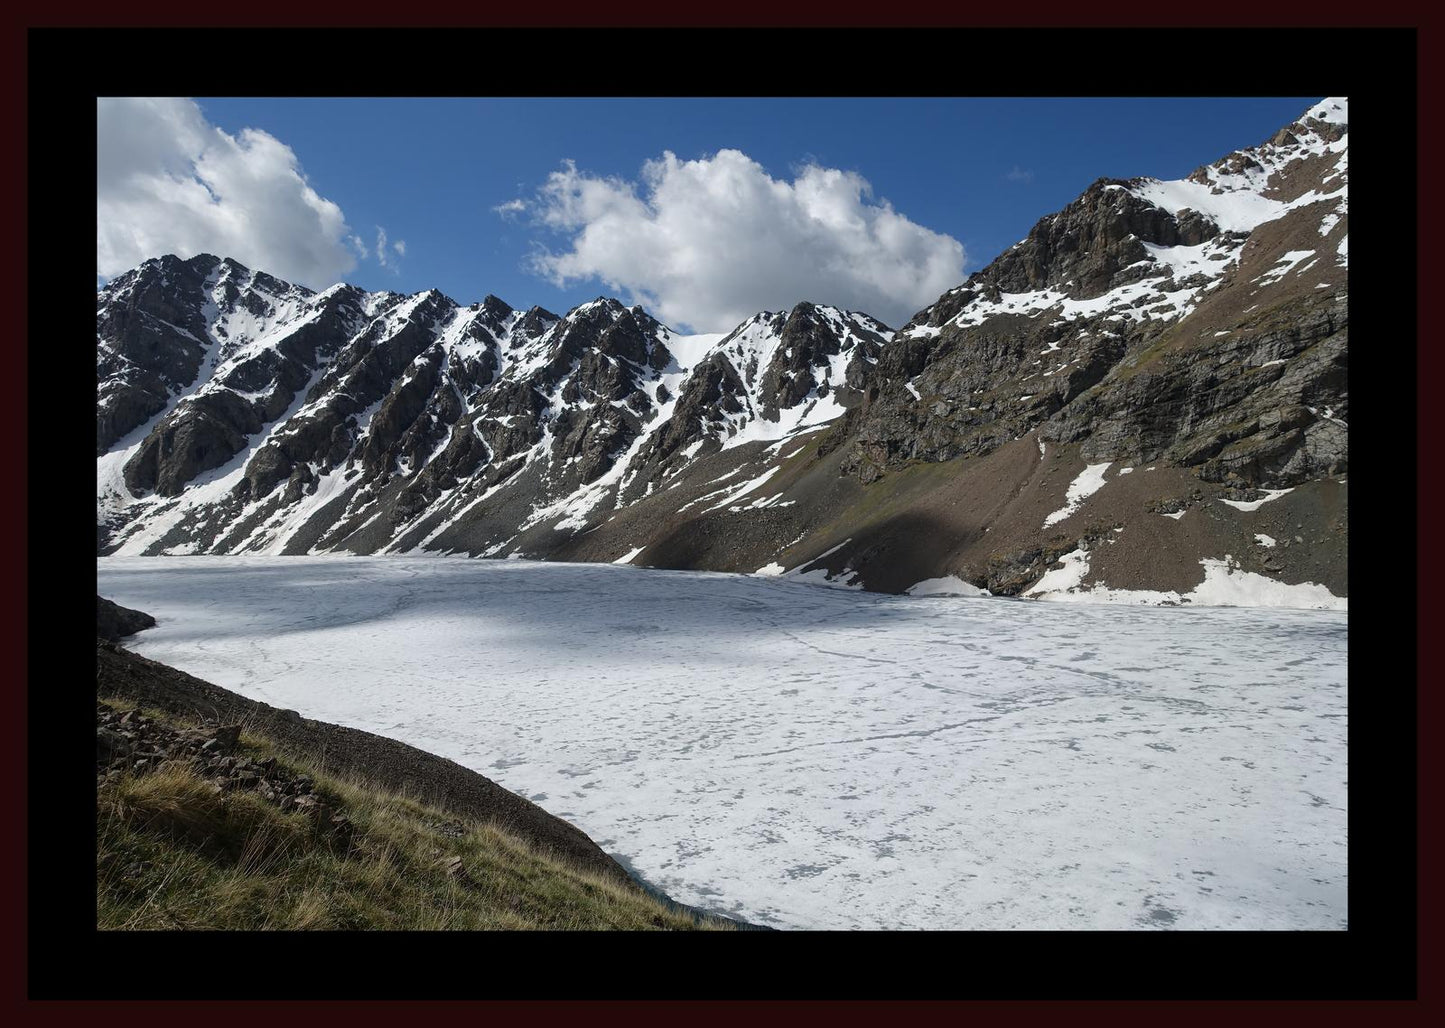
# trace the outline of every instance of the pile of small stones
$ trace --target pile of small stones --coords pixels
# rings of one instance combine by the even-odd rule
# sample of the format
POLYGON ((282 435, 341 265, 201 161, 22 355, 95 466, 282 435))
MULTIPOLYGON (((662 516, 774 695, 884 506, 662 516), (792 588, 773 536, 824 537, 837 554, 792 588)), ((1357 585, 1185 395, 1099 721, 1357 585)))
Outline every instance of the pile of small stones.
POLYGON ((248 791, 278 806, 282 811, 303 813, 332 840, 349 847, 355 829, 351 821, 316 792, 312 778, 282 768, 273 757, 255 761, 237 753, 240 725, 220 725, 191 729, 175 729, 133 710, 124 712, 97 703, 97 784, 101 788, 125 775, 141 776, 172 764, 187 764, 219 792, 248 791))

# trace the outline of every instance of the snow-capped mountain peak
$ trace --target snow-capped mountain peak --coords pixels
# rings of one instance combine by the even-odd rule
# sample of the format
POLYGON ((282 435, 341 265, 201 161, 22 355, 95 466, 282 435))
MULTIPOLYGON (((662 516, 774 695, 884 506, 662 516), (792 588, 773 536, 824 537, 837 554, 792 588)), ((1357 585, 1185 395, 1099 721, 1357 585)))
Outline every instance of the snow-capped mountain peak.
POLYGON ((544 522, 549 512, 576 527, 650 492, 698 455, 815 429, 845 411, 829 393, 845 387, 849 361, 871 360, 892 333, 868 316, 802 303, 789 312, 758 314, 727 335, 679 335, 638 307, 600 296, 559 317, 539 308, 519 312, 492 294, 466 308, 434 289, 408 296, 337 285, 317 294, 208 255, 185 262, 162 257, 111 283, 97 301, 101 388, 100 514, 119 552, 208 552, 313 546, 324 520, 326 548, 373 524, 381 507, 391 511, 384 531, 403 537, 409 525, 457 528, 480 494, 527 496, 526 526, 544 522), (120 356, 160 330, 178 354, 142 404, 125 405, 139 375, 120 356), (158 320, 155 305, 183 320, 158 320))
POLYGON ((638 306, 600 296, 563 313, 515 309, 493 294, 464 307, 434 289, 408 296, 338 285, 317 294, 210 255, 150 260, 97 293, 98 516, 103 553, 447 552, 784 572, 786 577, 901 591, 923 582, 1008 594, 1146 588, 1160 596, 1195 597, 1205 575, 1319 575, 1343 589, 1338 485, 1348 464, 1348 106, 1331 97, 1261 143, 1230 154, 1178 180, 1103 178, 895 332, 865 314, 809 302, 753 315, 726 333, 679 333, 638 306), (1219 498, 1248 520, 1178 518, 1219 498), (1255 540, 1298 536, 1328 555, 1304 562, 1311 545, 1257 551, 1255 540), (1320 527, 1287 533, 1271 520, 1281 510, 1296 524, 1320 527), (1154 556, 1187 552, 1186 573, 1154 556))

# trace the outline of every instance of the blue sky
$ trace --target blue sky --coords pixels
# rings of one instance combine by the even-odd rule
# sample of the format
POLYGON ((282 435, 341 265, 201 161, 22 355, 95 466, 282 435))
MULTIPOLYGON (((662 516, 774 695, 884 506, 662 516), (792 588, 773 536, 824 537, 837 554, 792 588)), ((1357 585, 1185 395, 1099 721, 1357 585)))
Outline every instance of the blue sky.
POLYGON ((127 106, 125 101, 100 101, 98 271, 112 275, 155 253, 227 247, 252 251, 227 255, 316 287, 338 278, 369 288, 412 292, 434 286, 464 304, 493 292, 516 307, 538 304, 559 312, 603 292, 646 304, 670 323, 720 331, 734 315, 808 299, 863 309, 895 324, 1025 235, 1038 218, 1061 208, 1099 176, 1178 178, 1232 150, 1261 142, 1320 98, 965 99, 344 99, 202 98, 127 106))

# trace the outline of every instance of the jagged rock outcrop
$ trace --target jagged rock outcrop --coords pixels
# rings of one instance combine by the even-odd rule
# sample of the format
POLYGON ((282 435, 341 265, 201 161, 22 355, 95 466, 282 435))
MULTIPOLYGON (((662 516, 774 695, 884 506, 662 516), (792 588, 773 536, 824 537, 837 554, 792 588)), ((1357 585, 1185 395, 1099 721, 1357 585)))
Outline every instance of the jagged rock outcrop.
MULTIPOLYGON (((134 710, 121 711, 102 703, 97 703, 97 787, 101 789, 124 776, 142 777, 171 765, 187 766, 218 792, 250 792, 285 812, 300 812, 319 829, 330 843, 343 850, 350 846, 355 827, 334 801, 317 792, 310 776, 294 774, 270 757, 258 760, 235 754, 241 730, 236 724, 189 730, 174 729, 134 710)), ((203 836, 196 841, 204 846, 214 841, 203 836)))
POLYGON ((681 365, 669 345, 681 341, 695 351, 697 337, 679 337, 640 308, 603 297, 559 317, 539 308, 519 313, 494 296, 465 309, 436 291, 405 297, 340 286, 312 295, 228 261, 208 257, 150 262, 102 292, 102 310, 109 313, 138 292, 154 301, 152 284, 177 271, 177 298, 166 310, 189 309, 207 361, 176 372, 168 405, 135 443, 103 454, 100 528, 104 549, 209 552, 324 545, 373 549, 425 524, 428 532, 503 483, 510 494, 504 515, 468 525, 470 551, 496 546, 512 510, 525 503, 530 524, 571 518, 649 493, 698 454, 741 443, 750 426, 779 425, 845 389, 843 364, 859 375, 892 333, 871 319, 805 303, 788 312, 762 314, 681 365), (569 507, 578 490, 589 491, 587 511, 569 507))
POLYGON ((1085 460, 1155 461, 1197 467, 1207 480, 1277 488, 1345 470, 1346 355, 1348 296, 1344 254, 1325 253, 1328 242, 1346 235, 1344 127, 1308 116, 1270 143, 1199 170, 1183 183, 1100 179, 1062 212, 1040 220, 1027 237, 906 325, 881 359, 872 386, 879 394, 864 418, 835 430, 854 439, 843 468, 868 483, 912 460, 939 461, 986 453, 1032 430, 1048 441, 1081 444, 1085 460), (1301 176, 1322 185, 1303 193, 1291 184, 1301 176))
POLYGON ((98 638, 112 642, 157 625, 154 617, 144 612, 121 606, 105 598, 97 596, 97 620, 98 638))

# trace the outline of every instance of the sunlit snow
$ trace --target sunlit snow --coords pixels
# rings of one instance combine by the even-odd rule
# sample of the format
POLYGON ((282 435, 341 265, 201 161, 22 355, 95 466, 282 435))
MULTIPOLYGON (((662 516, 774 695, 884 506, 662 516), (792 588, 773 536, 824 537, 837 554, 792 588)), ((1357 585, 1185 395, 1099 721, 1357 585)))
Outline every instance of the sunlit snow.
POLYGON ((781 927, 984 929, 1339 929, 1347 927, 1346 615, 1335 612, 1053 605, 988 598, 890 596, 812 588, 781 579, 610 566, 431 558, 101 558, 99 593, 160 620, 131 642, 135 650, 266 702, 399 739, 462 762, 567 819, 677 900, 781 927))
MULTIPOLYGON (((1205 573, 1205 580, 1188 592, 1112 588, 1100 583, 1086 587, 1081 584, 1090 571, 1090 553, 1080 548, 1063 555, 1059 560, 1061 567, 1049 571, 1023 595, 1041 600, 1117 604, 1177 605, 1288 608, 1347 611, 1348 598, 1332 594, 1327 587, 1313 582, 1287 583, 1241 569, 1238 561, 1228 554, 1221 558, 1205 558, 1198 561, 1205 573)), ((1256 535, 1256 541, 1270 537, 1256 535)))
POLYGON ((1047 528, 1066 519, 1077 511, 1086 499, 1104 486, 1104 474, 1112 462, 1105 462, 1087 465, 1070 484, 1067 491, 1065 506, 1050 514, 1043 523, 1043 527, 1047 528))
POLYGON ((1314 255, 1315 250, 1300 250, 1288 252, 1278 259, 1275 265, 1271 268, 1257 280, 1261 285, 1271 284, 1281 279, 1292 271, 1304 259, 1314 255))
POLYGON ((953 575, 949 575, 918 582, 905 591, 909 596, 990 596, 989 592, 953 575))
POLYGON ((1242 501, 1224 498, 1220 498, 1220 502, 1242 511, 1249 512, 1257 510, 1264 504, 1281 497, 1291 492, 1292 487, 1279 490, 1261 490, 1265 495, 1258 499, 1250 501, 1242 501))

